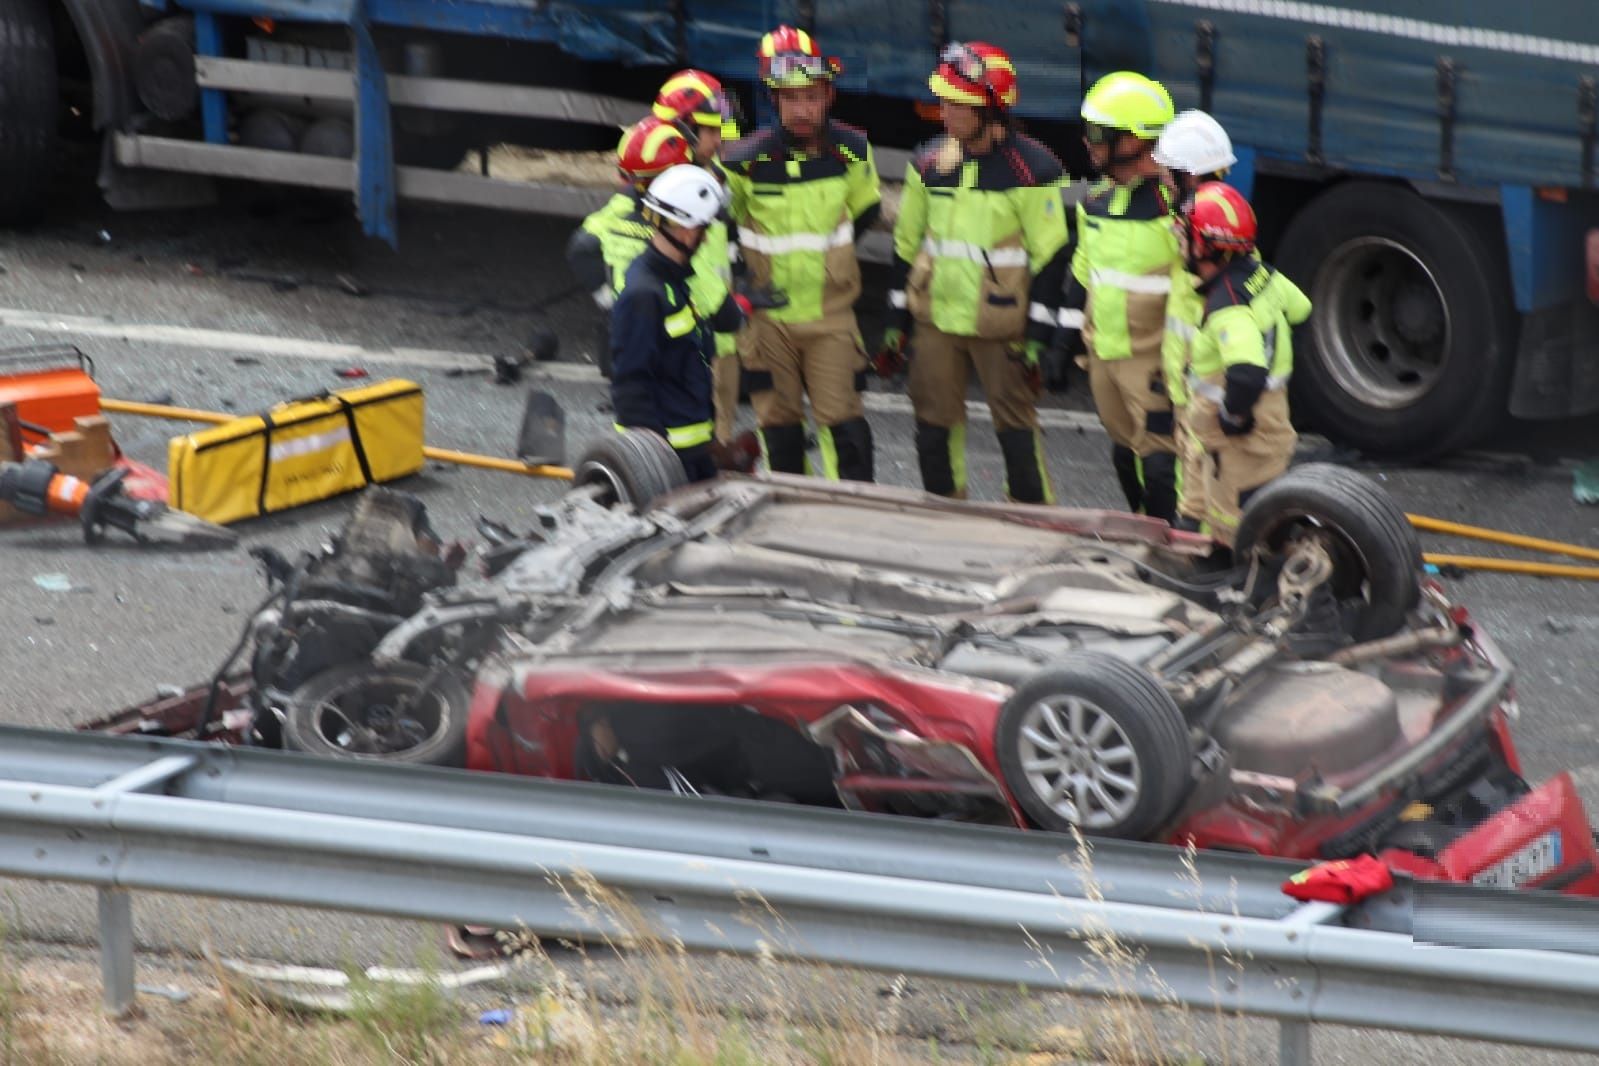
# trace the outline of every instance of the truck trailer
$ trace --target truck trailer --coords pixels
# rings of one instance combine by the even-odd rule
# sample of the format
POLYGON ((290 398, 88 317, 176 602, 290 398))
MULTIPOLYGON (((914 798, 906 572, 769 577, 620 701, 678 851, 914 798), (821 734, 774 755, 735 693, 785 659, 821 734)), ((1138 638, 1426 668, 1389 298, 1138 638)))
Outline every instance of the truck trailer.
POLYGON ((1370 454, 1424 459, 1472 445, 1504 418, 1555 419, 1599 411, 1599 197, 1594 193, 1599 27, 1575 2, 1508 5, 1466 0, 1443 6, 1420 0, 1079 0, 1073 3, 873 0, 737 3, 723 0, 6 0, 0 19, 0 218, 26 222, 52 187, 63 115, 75 114, 103 152, 99 181, 114 208, 191 204, 221 178, 349 191, 368 235, 397 243, 400 199, 581 216, 609 191, 560 181, 513 181, 459 166, 471 149, 495 143, 601 148, 644 112, 653 87, 678 66, 706 68, 734 87, 752 117, 769 112, 754 61, 759 36, 782 21, 808 28, 842 63, 840 114, 869 127, 886 181, 898 178, 910 148, 930 131, 926 77, 945 42, 981 38, 1009 50, 1020 72, 1019 117, 1085 178, 1076 117, 1083 90, 1108 71, 1138 69, 1167 84, 1179 106, 1210 110, 1231 133, 1240 160, 1228 178, 1257 205, 1266 255, 1309 293, 1317 308, 1299 336, 1293 402, 1300 422, 1370 454))

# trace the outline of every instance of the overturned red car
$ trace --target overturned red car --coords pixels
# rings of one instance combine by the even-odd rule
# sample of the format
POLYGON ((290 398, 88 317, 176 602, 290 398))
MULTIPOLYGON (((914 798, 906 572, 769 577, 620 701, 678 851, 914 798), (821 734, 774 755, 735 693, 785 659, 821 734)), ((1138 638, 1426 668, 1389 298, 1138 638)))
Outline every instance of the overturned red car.
POLYGON ((527 531, 483 521, 482 579, 465 580, 450 566, 415 499, 372 490, 329 550, 296 563, 261 551, 275 593, 212 683, 85 726, 115 732, 194 736, 355 759, 378 759, 1184 844, 1311 860, 1372 853, 1418 876, 1599 895, 1594 836, 1568 776, 1528 787, 1509 730, 1516 713, 1510 670, 1489 638, 1421 572, 1420 548, 1403 514, 1374 483, 1338 466, 1300 466, 1253 497, 1231 554, 1156 521, 1114 512, 959 502, 878 486, 739 476, 684 488, 672 453, 650 435, 628 433, 598 444, 577 467, 575 487, 556 504, 535 508, 527 531))

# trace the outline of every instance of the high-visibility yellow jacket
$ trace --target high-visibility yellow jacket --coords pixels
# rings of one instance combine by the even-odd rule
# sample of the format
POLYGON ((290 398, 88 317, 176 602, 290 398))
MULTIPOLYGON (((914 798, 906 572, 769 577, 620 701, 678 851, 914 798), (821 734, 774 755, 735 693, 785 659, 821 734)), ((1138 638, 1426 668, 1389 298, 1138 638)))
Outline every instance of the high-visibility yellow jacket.
POLYGON ((880 210, 880 185, 870 145, 862 131, 832 120, 822 135, 822 148, 814 155, 801 150, 780 128, 766 128, 723 150, 722 164, 727 173, 737 243, 754 287, 773 287, 787 295, 788 305, 760 312, 777 321, 809 322, 852 309, 862 287, 854 241, 872 225, 880 210))
MULTIPOLYGON (((567 245, 567 259, 577 277, 594 295, 597 303, 608 310, 624 287, 628 269, 649 244, 653 231, 640 215, 638 198, 630 192, 619 192, 597 211, 586 217, 567 245)), ((731 271, 727 226, 719 220, 706 229, 705 238, 694 257, 690 287, 696 309, 706 320, 716 316, 731 293, 731 271)), ((732 355, 736 348, 735 333, 717 333, 715 350, 719 356, 732 355)))
POLYGON ((1141 181, 1123 186, 1106 181, 1097 184, 1078 208, 1077 245, 1072 259, 1070 289, 1075 286, 1083 295, 1075 300, 1069 290, 1061 311, 1061 325, 1082 330, 1082 340, 1095 358, 1110 360, 1159 355, 1166 324, 1167 298, 1172 289, 1173 269, 1182 263, 1172 223, 1170 194, 1158 181, 1141 181), (1074 304, 1082 304, 1082 312, 1074 314, 1074 304))
POLYGON ((1043 144, 1024 136, 1009 137, 981 156, 969 156, 957 140, 943 135, 920 148, 908 167, 894 234, 895 260, 889 295, 891 325, 904 329, 912 316, 946 333, 990 339, 1050 339, 1056 326, 1056 309, 1068 260, 1069 220, 1058 188, 1066 181, 1061 163, 1043 144))

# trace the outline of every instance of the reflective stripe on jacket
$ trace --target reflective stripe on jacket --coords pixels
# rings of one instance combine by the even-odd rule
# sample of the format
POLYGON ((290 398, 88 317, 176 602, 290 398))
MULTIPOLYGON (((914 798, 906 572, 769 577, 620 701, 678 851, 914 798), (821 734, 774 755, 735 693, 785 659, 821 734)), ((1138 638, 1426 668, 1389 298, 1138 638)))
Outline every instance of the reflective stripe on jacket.
POLYGON ((690 269, 672 261, 651 245, 630 265, 624 286, 611 312, 612 377, 611 392, 614 420, 618 426, 654 430, 680 448, 709 441, 714 419, 713 383, 710 362, 716 355, 710 323, 697 313, 690 292, 690 269))
POLYGON ((1262 262, 1252 258, 1236 260, 1203 287, 1204 318, 1191 347, 1191 370, 1198 380, 1216 379, 1232 366, 1256 366, 1266 370, 1269 383, 1279 386, 1287 381, 1293 370, 1292 327, 1307 320, 1311 311, 1311 302, 1289 278, 1262 262))
POLYGON ((770 285, 786 293, 789 305, 761 312, 778 321, 807 322, 852 309, 862 287, 854 240, 875 218, 880 206, 880 185, 870 146, 862 132, 835 121, 828 123, 818 155, 807 155, 779 129, 765 129, 723 151, 739 249, 756 287, 770 285))
MULTIPOLYGON (((638 200, 632 193, 616 193, 602 208, 586 217, 567 246, 567 259, 579 281, 592 291, 601 308, 609 308, 625 285, 628 269, 648 245, 654 231, 640 216, 638 200)), ((705 319, 715 316, 731 292, 730 250, 726 224, 719 220, 706 229, 705 237, 693 260, 694 272, 691 285, 696 308, 705 319)), ((717 333, 716 346, 718 355, 731 355, 737 347, 734 333, 717 333)))
POLYGON ((1059 188, 1066 181, 1061 163, 1041 144, 1027 137, 1008 138, 983 156, 969 157, 955 139, 944 136, 923 147, 909 165, 894 234, 895 259, 890 290, 890 321, 905 329, 911 316, 949 334, 1019 341, 1025 336, 1047 342, 1055 327, 1058 298, 1067 265, 1068 223, 1059 188))
POLYGON ((1101 182, 1078 208, 1077 246, 1071 263, 1071 277, 1086 293, 1082 330, 1090 352, 1097 358, 1110 360, 1159 355, 1166 322, 1167 298, 1172 288, 1173 270, 1181 263, 1176 236, 1172 229, 1170 195, 1157 181, 1141 181, 1127 186, 1101 182))

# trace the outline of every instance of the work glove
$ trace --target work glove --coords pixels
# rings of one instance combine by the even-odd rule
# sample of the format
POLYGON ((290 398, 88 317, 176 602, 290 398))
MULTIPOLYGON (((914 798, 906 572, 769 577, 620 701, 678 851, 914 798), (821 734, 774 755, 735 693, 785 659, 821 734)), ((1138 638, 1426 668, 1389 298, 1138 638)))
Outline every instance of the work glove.
POLYGON ((879 349, 872 361, 873 368, 879 377, 887 379, 907 371, 910 358, 905 330, 890 326, 884 331, 879 349))
POLYGON ((757 287, 747 281, 739 281, 733 294, 734 300, 747 319, 751 317, 754 310, 768 310, 786 307, 790 301, 784 291, 771 286, 757 287))
POLYGON ((1250 433, 1255 427, 1255 420, 1252 410, 1241 415, 1235 414, 1223 406, 1218 409, 1220 428, 1225 435, 1233 437, 1244 436, 1250 433))
POLYGON ((1027 385, 1035 395, 1040 395, 1044 390, 1044 378, 1041 363, 1046 351, 1046 345, 1041 341, 1029 339, 1011 348, 1008 353, 1010 358, 1021 365, 1027 385))
POLYGON ((760 455, 760 444, 754 433, 744 432, 731 442, 713 441, 710 445, 710 453, 714 464, 718 470, 748 474, 754 471, 760 455))
POLYGON ((1063 329, 1057 331, 1052 342, 1044 349, 1040 358, 1040 371, 1043 384, 1052 392, 1063 393, 1069 390, 1069 371, 1073 356, 1071 349, 1071 339, 1079 335, 1075 330, 1069 331, 1063 329))

